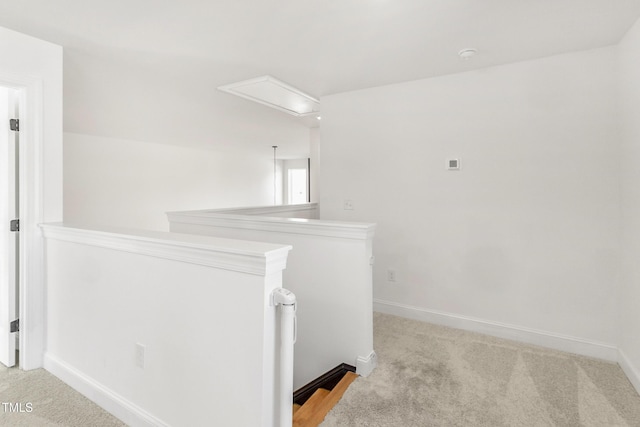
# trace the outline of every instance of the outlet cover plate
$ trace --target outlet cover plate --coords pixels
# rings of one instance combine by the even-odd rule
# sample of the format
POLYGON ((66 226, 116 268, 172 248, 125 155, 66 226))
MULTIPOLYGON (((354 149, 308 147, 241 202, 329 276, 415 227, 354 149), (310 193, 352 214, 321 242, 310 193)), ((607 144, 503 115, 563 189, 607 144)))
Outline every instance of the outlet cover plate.
POLYGON ((136 343, 135 350, 135 365, 140 368, 144 370, 145 360, 145 348, 144 344, 136 343))

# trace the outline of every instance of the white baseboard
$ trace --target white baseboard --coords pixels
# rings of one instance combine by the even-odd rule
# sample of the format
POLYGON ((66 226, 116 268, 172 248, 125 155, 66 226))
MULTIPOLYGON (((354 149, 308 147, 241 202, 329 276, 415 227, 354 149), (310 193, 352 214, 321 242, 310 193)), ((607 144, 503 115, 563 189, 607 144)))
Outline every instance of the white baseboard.
POLYGON ((369 376, 377 366, 377 356, 375 351, 371 351, 369 355, 365 357, 359 356, 356 361, 356 374, 365 377, 369 376))
POLYGON ((620 349, 618 350, 619 354, 618 363, 619 365, 638 393, 640 394, 640 370, 631 363, 624 352, 620 349))
POLYGON ((464 330, 481 333, 497 337, 540 346, 562 351, 601 359, 617 363, 619 356, 617 346, 528 328, 527 328, 447 313, 439 312, 377 299, 374 299, 373 307, 374 311, 464 330))
POLYGON ((128 425, 136 427, 169 427, 169 425, 163 422, 136 405, 62 361, 47 352, 44 358, 44 368, 51 373, 83 395, 128 425))

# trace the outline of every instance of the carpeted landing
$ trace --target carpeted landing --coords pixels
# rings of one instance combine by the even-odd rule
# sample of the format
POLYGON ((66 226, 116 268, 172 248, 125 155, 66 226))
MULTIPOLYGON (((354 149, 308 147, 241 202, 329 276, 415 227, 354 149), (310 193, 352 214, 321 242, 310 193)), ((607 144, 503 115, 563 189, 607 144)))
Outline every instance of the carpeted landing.
POLYGON ((7 368, 0 364, 0 426, 23 427, 106 427, 124 426, 126 425, 55 377, 43 369, 24 371, 14 368, 7 368))
POLYGON ((382 314, 374 313, 374 347, 378 356, 378 368, 367 378, 358 378, 349 388, 341 400, 327 416, 321 425, 325 427, 374 426, 604 426, 640 426, 640 397, 617 364, 610 363, 482 335, 382 314))
MULTIPOLYGON (((377 426, 470 426, 598 426, 640 426, 640 398, 619 367, 615 364, 476 334, 382 314, 374 313, 374 337, 379 366, 368 378, 359 378, 352 383, 342 399, 327 416, 322 427, 377 426)), ((5 411, 0 405, 0 426, 48 427, 53 426, 124 426, 121 422, 42 369, 27 372, 0 366, 0 403, 23 403, 22 412, 5 411), (31 412, 25 404, 31 403, 31 412)))

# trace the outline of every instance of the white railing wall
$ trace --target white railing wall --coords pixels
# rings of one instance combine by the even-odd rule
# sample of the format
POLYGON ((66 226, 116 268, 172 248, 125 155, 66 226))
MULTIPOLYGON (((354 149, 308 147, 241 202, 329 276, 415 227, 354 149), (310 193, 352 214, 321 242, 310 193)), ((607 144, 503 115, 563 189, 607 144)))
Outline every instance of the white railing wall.
POLYGON ((274 289, 280 288, 290 246, 169 233, 108 229, 96 230, 55 224, 43 226, 46 243, 47 302, 47 342, 44 367, 131 426, 279 426, 277 373, 279 344, 275 328, 279 325, 271 294, 274 289))
POLYGON ((293 208, 297 212, 317 212, 317 204, 304 205, 177 212, 168 213, 171 231, 176 232, 284 244, 293 246, 283 278, 283 286, 296 294, 298 306, 297 341, 295 346, 294 385, 296 389, 342 363, 355 365, 359 374, 368 375, 377 363, 373 349, 372 290, 372 240, 376 224, 327 221, 315 219, 278 217, 293 208))
POLYGON ((198 212, 205 213, 233 215, 243 215, 262 216, 288 218, 315 219, 319 219, 319 207, 318 203, 304 203, 304 204, 251 207, 231 208, 198 211, 198 212))

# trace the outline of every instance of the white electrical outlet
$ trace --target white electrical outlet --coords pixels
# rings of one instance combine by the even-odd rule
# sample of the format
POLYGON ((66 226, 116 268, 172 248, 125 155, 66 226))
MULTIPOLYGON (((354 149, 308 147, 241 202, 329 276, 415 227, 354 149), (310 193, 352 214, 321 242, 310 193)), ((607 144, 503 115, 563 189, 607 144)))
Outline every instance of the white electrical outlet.
POLYGON ((345 199, 343 203, 343 209, 346 210, 354 210, 353 203, 353 201, 349 199, 345 199))
POLYGON ((390 282, 396 282, 396 271, 393 269, 388 269, 387 274, 387 280, 390 282))
POLYGON ((145 361, 145 348, 144 344, 136 343, 135 350, 135 365, 140 368, 144 369, 145 361))

